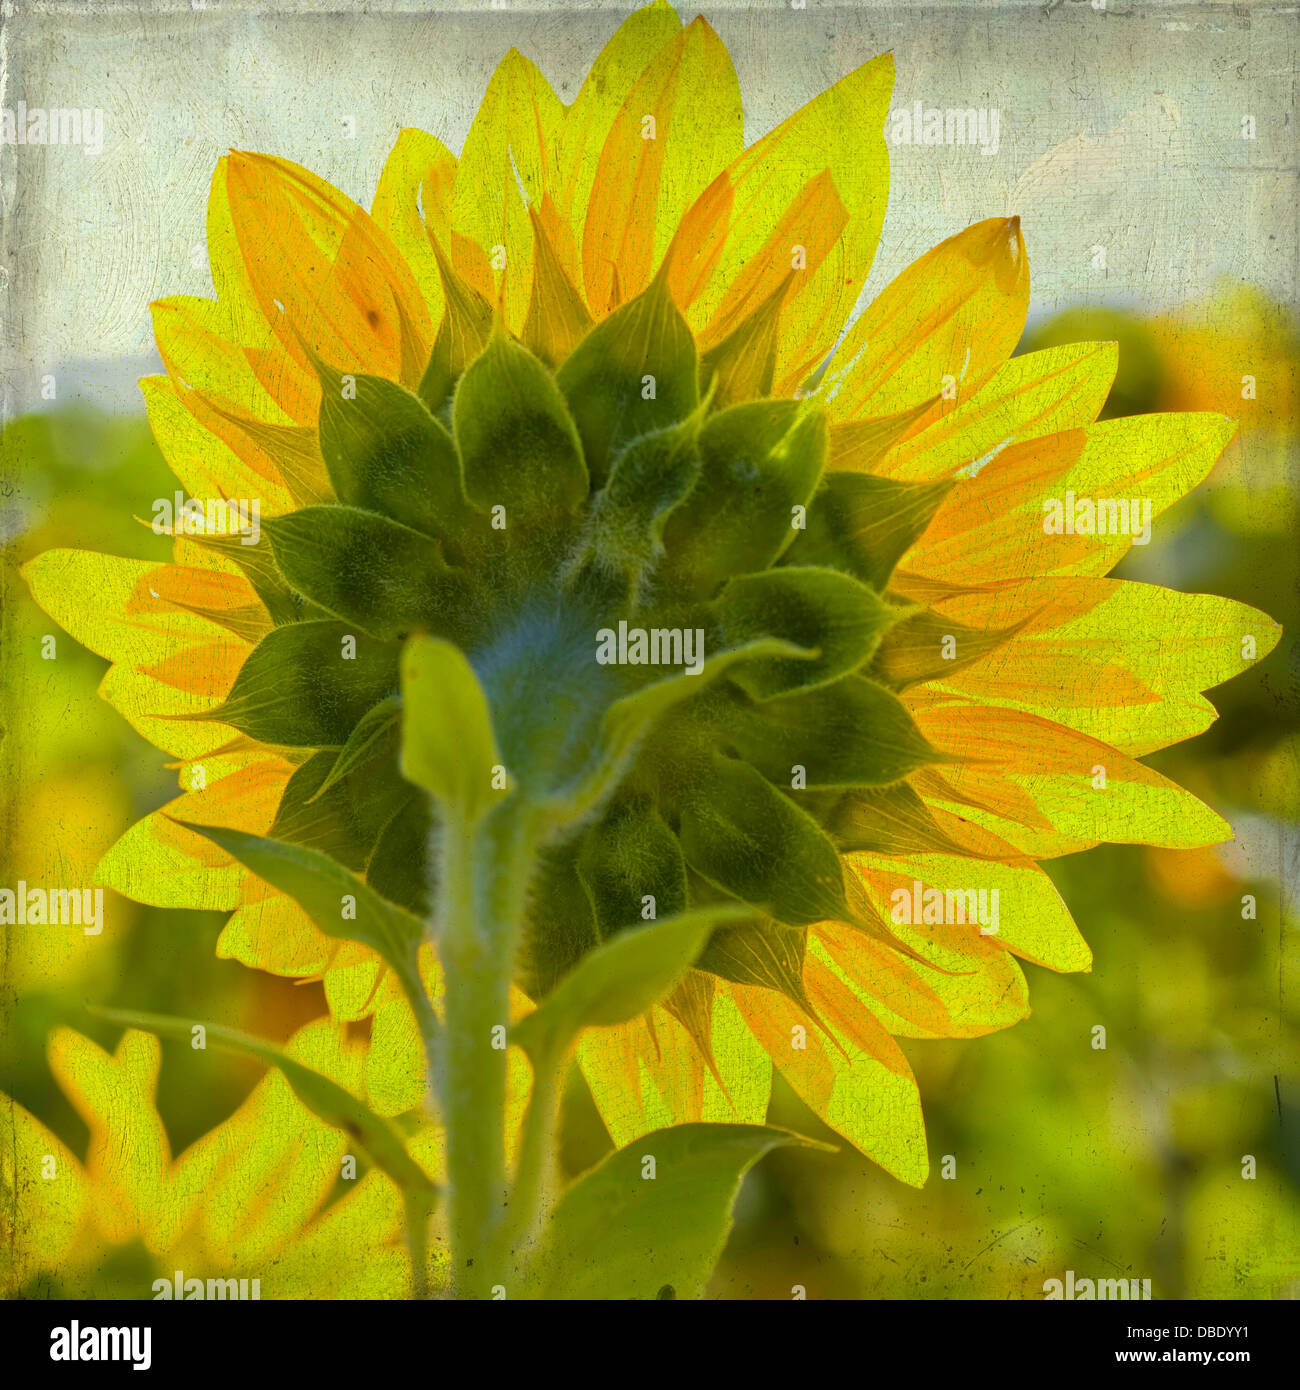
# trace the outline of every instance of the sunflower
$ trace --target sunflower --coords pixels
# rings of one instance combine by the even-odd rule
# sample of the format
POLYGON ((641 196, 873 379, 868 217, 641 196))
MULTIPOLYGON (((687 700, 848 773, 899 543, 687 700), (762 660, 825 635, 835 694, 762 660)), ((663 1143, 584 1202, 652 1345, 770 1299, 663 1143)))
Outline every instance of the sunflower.
MULTIPOLYGON (((1207 474, 1235 429, 1218 413, 1098 420, 1117 365, 1113 343, 1067 344, 1013 358, 1028 308, 1028 266, 1018 218, 984 220, 949 236, 852 317, 885 218, 891 58, 868 61, 747 148, 736 72, 714 30, 658 2, 622 24, 566 108, 531 61, 512 50, 496 69, 458 160, 431 134, 402 131, 369 211, 287 159, 234 152, 218 163, 207 212, 214 299, 171 297, 152 306, 164 374, 142 382, 154 436, 189 497, 259 503, 257 536, 176 520, 172 561, 153 564, 70 550, 42 554, 24 573, 45 611, 112 664, 101 694, 180 766, 182 796, 131 828, 101 863, 101 882, 147 904, 229 911, 218 954, 290 978, 322 978, 334 1020, 371 1019, 370 1104, 390 1116, 419 1105, 426 1087, 419 1024, 386 962, 233 855, 234 831, 324 853, 389 903, 438 924, 454 894, 460 838, 402 767, 412 691, 401 669, 413 633, 460 654, 483 698, 495 758, 463 770, 493 806, 544 808, 548 827, 518 860, 498 855, 483 882, 517 901, 518 937, 497 939, 522 1013, 604 942, 684 912, 717 911, 719 923, 671 992, 636 1020, 585 1032, 577 1056, 615 1142, 686 1121, 762 1122, 775 1067, 825 1123, 906 1183, 924 1183, 928 1163, 917 1084, 898 1040, 980 1036, 1028 1014, 1024 961, 1061 972, 1089 969, 1090 952, 1039 861, 1111 841, 1189 848, 1231 837, 1224 820, 1139 759, 1207 728, 1216 713, 1202 693, 1265 656, 1280 635, 1269 618, 1238 603, 1107 578, 1140 529, 1044 526, 1054 507, 1087 498, 1095 515, 1155 517, 1207 474)), ((443 958, 449 1022, 461 981, 492 965, 443 958)), ((420 696, 450 711, 441 675, 420 696)), ((459 724, 447 728, 441 757, 455 759, 459 724)), ((501 1015, 501 992, 473 1026, 501 1015)))

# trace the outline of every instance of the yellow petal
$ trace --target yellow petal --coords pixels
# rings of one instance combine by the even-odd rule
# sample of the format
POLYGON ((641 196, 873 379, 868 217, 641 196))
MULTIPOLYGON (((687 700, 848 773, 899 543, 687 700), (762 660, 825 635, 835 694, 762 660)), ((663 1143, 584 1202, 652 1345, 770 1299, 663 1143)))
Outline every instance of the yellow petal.
POLYGON ((304 346, 332 366, 385 376, 414 388, 426 362, 433 335, 427 310, 411 273, 385 234, 360 207, 334 187, 292 162, 263 155, 232 153, 229 157, 228 184, 232 218, 248 276, 260 308, 280 343, 305 369, 311 363, 304 346))
MULTIPOLYGON (((322 934, 297 904, 284 895, 268 895, 244 901, 228 920, 218 939, 216 950, 217 958, 237 960, 250 967, 288 978, 311 978, 323 974, 338 953, 339 942, 322 934)), ((244 895, 250 898, 254 886, 250 883, 244 887, 244 895)))
MULTIPOLYGON (((898 922, 895 910, 906 912, 904 919, 916 927, 917 883, 923 908, 927 890, 935 889, 944 895, 943 908, 948 920, 995 947, 1001 947, 1022 958, 1057 971, 1083 971, 1091 968, 1092 955, 1050 878, 1037 865, 978 862, 950 855, 930 854, 875 861, 872 884, 887 894, 891 921, 898 922)), ((924 936, 928 928, 922 923, 919 934, 924 936)))
POLYGON ((1129 534, 1065 534, 1051 528, 1071 498, 1093 502, 1137 499, 1141 521, 1149 501, 1151 518, 1159 515, 1206 476, 1236 428, 1222 416, 1203 414, 1165 414, 1115 419, 1007 448, 972 477, 961 481, 949 494, 905 562, 907 570, 961 584, 1056 574, 1105 574, 1125 555, 1142 528, 1129 520, 1129 534))
POLYGON ((971 799, 963 803, 954 798, 948 808, 969 815, 1032 857, 1049 857, 1060 852, 1058 835, 1074 842, 1072 850, 1100 842, 1144 843, 1180 849, 1216 843, 1233 837, 1229 824, 1184 789, 1116 749, 1037 716, 983 705, 963 704, 911 711, 922 732, 938 749, 981 761, 943 768, 942 781, 971 799), (1026 795, 1052 828, 1050 834, 975 810, 971 803, 997 795, 1000 782, 1026 795))
POLYGON ((1093 423, 1102 409, 1115 376, 1119 356, 1114 343, 1085 343, 1062 346, 1013 358, 997 370, 987 384, 945 414, 937 414, 942 402, 903 439, 874 464, 871 471, 909 481, 928 481, 944 477, 961 468, 975 466, 1008 446, 1093 423))
POLYGON ((191 498, 228 497, 261 499, 263 515, 279 515, 293 509, 293 501, 288 491, 234 451, 231 447, 202 426, 185 404, 179 388, 166 376, 151 376, 140 380, 151 430, 167 464, 191 498))
POLYGON ((557 156, 556 183, 552 191, 557 209, 569 224, 575 239, 580 237, 605 140, 628 94, 653 58, 681 32, 681 21, 666 0, 658 0, 633 12, 612 36, 594 62, 572 106, 566 112, 557 156))
POLYGON ((377 226, 385 232, 413 274, 424 301, 430 324, 438 325, 443 313, 443 292, 425 221, 431 219, 445 225, 449 215, 457 161, 439 139, 421 130, 403 128, 386 162, 373 200, 371 214, 377 226))
POLYGON ((642 1018, 614 1028, 588 1030, 579 1042, 578 1055, 583 1073, 607 1128, 618 1147, 659 1128, 687 1122, 761 1123, 765 1117, 770 1091, 771 1064, 745 1024, 727 987, 715 989, 711 1025, 712 1052, 726 1091, 721 1088, 685 1028, 663 1008, 655 1007, 653 1034, 642 1018))
POLYGON ((598 319, 646 289, 687 210, 743 148, 743 126, 738 82, 727 51, 712 28, 700 16, 654 57, 627 95, 605 141, 587 209, 582 239, 582 265, 587 305, 598 319))
POLYGON ((727 170, 726 177, 735 193, 727 242, 710 279, 690 317, 693 327, 707 324, 722 310, 733 287, 764 248, 783 274, 791 269, 800 245, 807 251, 805 268, 798 271, 791 296, 783 312, 776 375, 778 393, 792 392, 831 348, 861 290, 876 249, 888 195, 890 163, 882 131, 895 76, 892 55, 885 54, 865 64, 816 97, 746 151, 727 170), (825 255, 813 256, 819 225, 817 217, 791 217, 780 235, 774 233, 810 179, 827 172, 844 213, 843 230, 825 255))
POLYGON ((805 971, 826 1014, 823 1021, 833 1036, 829 1040, 797 1005, 775 991, 753 986, 731 985, 746 1022, 789 1084, 821 1119, 878 1164, 909 1185, 922 1187, 928 1175, 928 1160, 918 1087, 903 1053, 830 971, 821 970, 815 960, 805 962, 805 971))
POLYGON ((1028 304, 1029 274, 1018 218, 981 221, 936 246, 893 280, 856 320, 835 354, 823 387, 827 408, 834 420, 895 413, 939 395, 938 411, 950 410, 975 393, 1008 358, 1022 332, 1028 304))
POLYGON ((1281 626, 1257 610, 1218 596, 1185 594, 1158 586, 1111 579, 1045 578, 945 600, 939 610, 956 621, 981 628, 1025 625, 997 651, 928 688, 1039 714, 1138 756, 1201 733, 1216 717, 1213 705, 1200 694, 1260 662, 1280 639, 1281 626))
POLYGON ((88 1039, 66 1028, 57 1028, 49 1037, 49 1064, 57 1082, 91 1131, 85 1167, 91 1183, 91 1202, 95 1220, 106 1238, 118 1244, 143 1235, 151 1228, 164 1196, 170 1153, 166 1132, 154 1104, 162 1050, 157 1037, 132 1030, 125 1033, 112 1056, 88 1039))
POLYGON ((371 1106, 379 1115, 392 1116, 404 1113, 422 1104, 427 1088, 426 1061, 413 1011, 405 998, 398 996, 385 1001, 375 1010, 365 1071, 366 1095, 371 1106))
MULTIPOLYGON (((909 961, 889 946, 841 924, 821 924, 809 938, 808 953, 841 978, 860 1002, 895 1036, 926 1038, 975 1038, 1014 1025, 1029 1014, 1028 988, 1023 973, 1012 956, 981 941, 977 950, 964 955, 949 974, 909 961)), ((862 880, 869 897, 887 919, 890 904, 887 894, 868 876, 862 880)), ((934 954, 929 945, 920 941, 917 948, 934 954)), ((854 860, 866 863, 867 856, 854 856, 854 860)))
POLYGON ((554 183, 553 169, 564 107, 536 66, 513 48, 496 68, 464 144, 457 170, 451 206, 451 229, 490 256, 504 257, 503 305, 506 323, 516 331, 524 323, 532 281, 533 234, 527 208, 539 206, 549 184, 554 183))

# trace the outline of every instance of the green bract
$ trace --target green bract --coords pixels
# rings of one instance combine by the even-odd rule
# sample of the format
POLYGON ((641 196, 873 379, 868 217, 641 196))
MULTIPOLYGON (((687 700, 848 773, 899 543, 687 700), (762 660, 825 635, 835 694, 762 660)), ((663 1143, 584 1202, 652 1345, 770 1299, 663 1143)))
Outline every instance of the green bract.
MULTIPOLYGON (((271 836, 331 857, 399 908, 438 920, 439 848, 451 818, 462 835, 506 800, 532 809, 542 847, 521 941, 516 978, 534 999, 547 995, 585 953, 624 930, 698 909, 732 909, 704 944, 696 968, 733 981, 766 985, 805 1003, 800 979, 807 927, 828 918, 880 934, 862 895, 846 893, 841 857, 916 808, 897 801, 903 776, 936 757, 895 695, 934 646, 920 612, 888 595, 890 571, 942 501, 947 485, 909 485, 858 473, 826 474, 828 424, 815 399, 727 401, 740 389, 771 305, 702 360, 661 279, 580 339, 557 367, 509 336, 445 265, 449 308, 418 397, 391 382, 347 375, 322 363, 321 451, 336 498, 269 521, 258 547, 226 547, 269 601, 278 626, 259 643, 215 718, 262 742, 312 751, 291 780, 271 836)), ((666 1001, 707 1049, 684 984, 666 1001)))

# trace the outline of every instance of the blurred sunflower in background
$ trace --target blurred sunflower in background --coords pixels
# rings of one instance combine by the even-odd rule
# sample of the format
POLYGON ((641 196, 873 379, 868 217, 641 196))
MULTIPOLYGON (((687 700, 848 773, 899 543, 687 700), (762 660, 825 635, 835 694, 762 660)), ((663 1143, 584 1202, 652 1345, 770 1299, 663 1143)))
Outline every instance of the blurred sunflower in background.
POLYGON ((852 318, 885 216, 891 58, 866 63, 746 149, 737 76, 714 30, 655 3, 617 30, 568 108, 517 50, 497 68, 458 160, 428 133, 404 130, 385 166, 370 213, 289 160, 234 152, 218 164, 207 213, 215 299, 162 299, 153 313, 165 374, 142 382, 154 439, 189 497, 260 500, 258 542, 178 525, 169 563, 51 549, 23 568, 34 598, 63 628, 112 664, 100 694, 179 767, 182 795, 134 825, 100 861, 99 882, 142 904, 228 913, 217 954, 295 980, 321 980, 334 1024, 368 1023, 368 1045, 349 1082, 383 1116, 415 1111, 427 1088, 419 1027, 398 985, 375 952, 322 931, 300 904, 231 857, 227 829, 325 852, 384 897, 425 918, 437 915, 436 820, 399 770, 399 647, 410 632, 434 632, 462 649, 483 688, 517 795, 560 799, 587 785, 619 702, 643 701, 663 672, 595 664, 597 629, 701 631, 708 659, 699 678, 678 675, 601 793, 541 853, 515 975, 522 1014, 600 943, 655 916, 723 903, 745 914, 716 931, 676 989, 640 1020, 583 1036, 581 1071, 614 1143, 687 1120, 763 1122, 775 1071, 825 1123, 906 1184, 923 1184, 929 1168, 918 1087, 898 1039, 971 1038, 1010 1026, 1030 1011, 1021 959, 1058 972, 1088 970, 1092 955, 1040 862, 1110 842, 1189 850, 1231 838, 1222 817, 1141 759, 1207 729, 1216 714, 1203 692, 1255 665, 1279 640, 1275 622, 1242 603, 1106 576, 1129 552, 1134 535, 1049 530, 1043 517, 1067 496, 1165 511, 1208 475, 1235 432, 1221 393, 1194 397, 1173 413, 1102 419, 1117 367, 1116 343, 1055 339, 1021 355, 1030 276, 1017 218, 982 221, 938 244, 852 318), (996 891, 998 922, 899 913, 899 902, 966 901, 996 891))

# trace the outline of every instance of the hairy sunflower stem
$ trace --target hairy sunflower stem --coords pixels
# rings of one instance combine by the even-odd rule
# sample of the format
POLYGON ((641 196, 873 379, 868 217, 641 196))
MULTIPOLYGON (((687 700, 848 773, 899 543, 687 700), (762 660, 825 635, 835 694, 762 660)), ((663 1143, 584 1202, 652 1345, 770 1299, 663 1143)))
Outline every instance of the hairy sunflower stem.
POLYGON ((560 1106, 569 1057, 567 1050, 557 1053, 546 1049, 533 1059, 533 1084, 523 1122, 514 1181, 511 1189, 507 1237, 518 1266, 527 1268, 540 1245, 540 1237, 554 1200, 560 1106))
POLYGON ((452 1262, 452 1294, 462 1298, 491 1298, 493 1287, 510 1283, 504 1237, 506 1188, 505 1140, 510 982, 539 838, 528 806, 504 803, 470 827, 447 820, 442 831, 438 941, 445 980, 445 1026, 436 1078, 447 1139, 448 1223, 452 1262))

